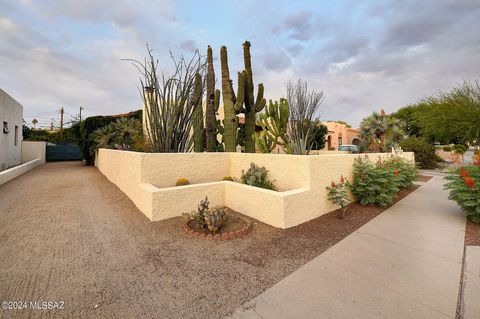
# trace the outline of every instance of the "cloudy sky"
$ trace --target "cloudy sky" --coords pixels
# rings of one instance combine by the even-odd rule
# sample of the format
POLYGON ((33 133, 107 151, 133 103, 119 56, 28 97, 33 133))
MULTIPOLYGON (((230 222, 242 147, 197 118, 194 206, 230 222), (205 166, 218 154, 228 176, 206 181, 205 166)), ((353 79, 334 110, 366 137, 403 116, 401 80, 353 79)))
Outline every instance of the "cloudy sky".
POLYGON ((24 105, 24 115, 27 123, 36 117, 42 125, 48 125, 53 117, 58 124, 60 106, 64 106, 68 117, 77 113, 80 106, 85 108, 84 115, 124 113, 139 108, 141 102, 138 91, 138 74, 131 64, 120 59, 127 58, 144 59, 146 41, 160 59, 162 68, 169 69, 169 50, 189 56, 197 48, 204 52, 209 44, 214 48, 214 56, 218 58, 220 45, 228 46, 231 73, 242 69, 242 41, 251 40, 255 83, 265 83, 267 98, 276 99, 284 95, 286 81, 300 78, 307 80, 310 88, 325 91, 326 96, 321 116, 325 120, 345 120, 356 126, 367 113, 382 108, 389 112, 439 90, 447 90, 462 80, 480 78, 480 0, 446 1, 442 0, 364 1, 345 0, 333 1, 316 1, 244 0, 240 1, 100 0, 0 0, 0 87, 24 105))

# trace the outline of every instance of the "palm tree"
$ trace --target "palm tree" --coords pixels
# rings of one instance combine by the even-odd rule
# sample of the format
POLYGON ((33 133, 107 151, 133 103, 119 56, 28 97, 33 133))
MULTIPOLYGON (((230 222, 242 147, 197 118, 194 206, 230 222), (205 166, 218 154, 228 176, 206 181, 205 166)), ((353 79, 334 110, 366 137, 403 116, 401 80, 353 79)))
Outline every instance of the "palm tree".
POLYGON ((38 120, 34 118, 32 121, 32 123, 34 127, 34 129, 36 129, 36 125, 38 122, 38 120))
POLYGON ((369 116, 363 119, 360 125, 359 137, 363 140, 367 149, 374 152, 387 152, 390 147, 394 147, 402 138, 404 134, 401 128, 400 121, 388 115, 382 110, 380 113, 374 112, 369 116))
POLYGON ((89 137, 94 143, 90 151, 92 154, 99 148, 105 148, 129 150, 133 148, 137 142, 143 141, 142 125, 138 120, 131 118, 120 118, 114 122, 107 125, 94 131, 89 137))

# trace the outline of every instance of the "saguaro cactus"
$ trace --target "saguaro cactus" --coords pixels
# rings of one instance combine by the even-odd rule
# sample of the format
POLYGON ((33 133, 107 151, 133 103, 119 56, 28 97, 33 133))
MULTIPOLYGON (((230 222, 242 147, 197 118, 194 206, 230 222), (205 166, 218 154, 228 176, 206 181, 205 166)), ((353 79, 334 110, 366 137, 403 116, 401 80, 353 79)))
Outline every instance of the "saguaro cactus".
POLYGON ((251 137, 257 144, 261 152, 266 153, 270 153, 278 144, 285 148, 287 153, 291 153, 291 151, 287 135, 289 116, 289 109, 287 99, 280 99, 280 103, 269 101, 269 105, 266 107, 265 112, 259 116, 259 122, 262 127, 262 131, 259 134, 253 133, 251 137))
POLYGON ((236 150, 237 141, 238 119, 237 114, 241 113, 244 100, 244 86, 245 86, 243 74, 238 72, 238 82, 237 97, 235 94, 229 72, 227 52, 227 48, 223 45, 220 50, 222 83, 222 90, 224 113, 224 132, 223 139, 226 152, 235 152, 236 150))
POLYGON ((194 119, 193 125, 194 143, 194 152, 204 152, 204 134, 205 136, 204 127, 204 122, 202 100, 202 77, 198 72, 195 76, 194 85, 194 89, 193 94, 191 98, 191 106, 195 108, 193 115, 194 119))
POLYGON ((207 78, 206 80, 207 84, 206 97, 207 101, 206 108, 206 115, 205 115, 207 151, 210 152, 215 152, 217 149, 217 136, 218 132, 217 127, 216 113, 219 107, 220 90, 215 90, 215 76, 213 62, 212 48, 208 45, 207 54, 207 78))
POLYGON ((255 153, 255 141, 252 136, 255 132, 256 122, 256 113, 260 112, 266 105, 266 101, 264 97, 264 86, 260 83, 258 86, 257 97, 255 101, 254 92, 253 76, 251 64, 250 48, 251 44, 248 40, 243 43, 244 63, 244 68, 243 75, 245 82, 245 96, 244 100, 245 108, 245 152, 250 153, 255 153))

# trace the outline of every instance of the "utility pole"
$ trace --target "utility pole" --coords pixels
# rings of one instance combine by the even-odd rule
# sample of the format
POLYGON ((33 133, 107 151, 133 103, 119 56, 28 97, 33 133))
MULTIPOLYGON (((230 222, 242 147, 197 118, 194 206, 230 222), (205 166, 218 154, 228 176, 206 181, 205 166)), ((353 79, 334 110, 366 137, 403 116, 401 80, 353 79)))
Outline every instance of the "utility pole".
POLYGON ((82 110, 85 108, 81 107, 80 106, 79 116, 79 120, 80 124, 82 120, 82 110))
POLYGON ((60 138, 63 142, 63 131, 64 115, 64 109, 62 106, 60 112, 61 116, 60 133, 60 138))

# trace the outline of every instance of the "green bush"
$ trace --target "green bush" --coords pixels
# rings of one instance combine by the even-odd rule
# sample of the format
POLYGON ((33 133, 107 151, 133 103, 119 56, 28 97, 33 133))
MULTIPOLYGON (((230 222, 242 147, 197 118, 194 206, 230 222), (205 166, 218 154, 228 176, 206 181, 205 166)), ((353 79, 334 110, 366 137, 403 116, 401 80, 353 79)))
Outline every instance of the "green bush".
POLYGON ((450 190, 449 199, 456 201, 462 209, 466 216, 476 223, 480 223, 480 165, 480 161, 474 165, 461 168, 450 173, 444 178, 449 181, 446 184, 444 188, 450 190))
POLYGON ((458 144, 453 146, 453 151, 454 149, 455 153, 459 154, 463 155, 462 154, 466 153, 466 152, 468 149, 468 147, 464 145, 460 144, 458 144))
POLYGON ((94 146, 94 142, 89 136, 96 130, 105 126, 118 119, 123 117, 128 118, 132 118, 136 119, 141 120, 142 116, 142 111, 138 110, 130 113, 112 116, 94 116, 86 118, 80 125, 80 139, 79 144, 81 148, 83 156, 87 163, 87 165, 93 165, 94 161, 94 154, 91 153, 91 150, 94 146))
POLYGON ((359 200, 360 204, 365 205, 374 205, 387 206, 391 204, 400 189, 395 175, 391 171, 391 170, 373 163, 366 157, 360 157, 354 160, 354 179, 351 185, 351 191, 359 200))
POLYGON ((400 190, 411 185, 417 176, 417 170, 414 164, 407 161, 401 157, 393 156, 383 161, 379 159, 376 163, 371 162, 367 156, 355 159, 354 164, 354 176, 353 183, 349 185, 352 192, 359 200, 360 204, 365 205, 374 205, 387 206, 391 204, 400 190))
POLYGON ((445 146, 441 149, 443 149, 443 151, 447 152, 451 152, 452 148, 449 146, 445 146))
POLYGON ((435 148, 432 144, 428 143, 425 139, 421 138, 414 137, 410 137, 400 142, 400 145, 404 151, 413 152, 415 153, 415 161, 419 164, 420 168, 428 169, 432 169, 437 167, 437 163, 436 159, 435 148))
POLYGON ((273 181, 270 181, 268 177, 268 170, 264 167, 260 167, 251 162, 249 169, 245 173, 242 169, 241 179, 242 183, 252 186, 268 189, 274 190, 275 189, 273 181))
POLYGON ((394 175, 399 188, 402 189, 411 186, 417 177, 418 173, 416 166, 412 163, 399 156, 393 156, 383 161, 377 162, 377 166, 383 167, 394 175))
POLYGON ((338 216, 342 220, 347 209, 347 205, 349 204, 350 200, 349 194, 347 192, 350 185, 348 181, 342 175, 338 183, 332 181, 330 186, 327 186, 326 188, 328 192, 328 199, 336 205, 340 206, 341 210, 339 211, 338 216))

